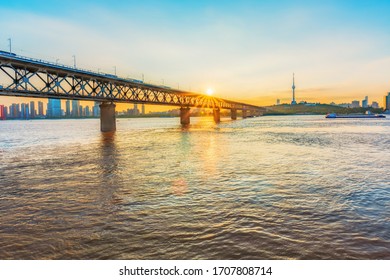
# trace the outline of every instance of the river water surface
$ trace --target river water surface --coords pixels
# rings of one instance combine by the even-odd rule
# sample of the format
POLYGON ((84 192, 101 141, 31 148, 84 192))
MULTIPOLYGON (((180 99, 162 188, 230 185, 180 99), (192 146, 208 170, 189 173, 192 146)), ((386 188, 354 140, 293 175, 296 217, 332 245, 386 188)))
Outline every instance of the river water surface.
POLYGON ((0 259, 390 259, 390 118, 382 120, 326 119, 322 116, 290 116, 286 117, 265 117, 233 121, 225 120, 217 125, 207 118, 192 118, 190 128, 181 129, 178 118, 118 119, 116 134, 102 134, 99 130, 99 120, 45 120, 0 122, 0 259))

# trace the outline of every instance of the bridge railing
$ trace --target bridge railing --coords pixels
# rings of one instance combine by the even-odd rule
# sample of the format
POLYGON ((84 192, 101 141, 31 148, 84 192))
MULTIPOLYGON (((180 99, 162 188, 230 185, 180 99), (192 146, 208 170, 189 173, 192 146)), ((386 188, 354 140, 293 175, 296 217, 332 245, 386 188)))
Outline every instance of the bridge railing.
POLYGON ((201 106, 236 109, 242 110, 261 109, 261 107, 197 93, 174 89, 164 86, 145 83, 132 79, 121 78, 115 75, 96 72, 72 67, 39 59, 35 59, 9 53, 0 52, 0 67, 10 81, 10 85, 3 85, 0 91, 6 94, 21 96, 65 98, 71 99, 107 101, 145 103, 167 105, 196 107, 201 106), (59 69, 63 70, 61 73, 55 72, 59 69), (17 76, 21 76, 17 79, 11 78, 17 76), (37 80, 35 84, 33 78, 37 80), (76 74, 83 74, 83 76, 76 74))
MULTIPOLYGON (((107 78, 114 78, 123 80, 133 82, 143 83, 143 81, 131 78, 125 77, 127 78, 116 75, 99 71, 98 72, 93 70, 82 68, 69 66, 69 65, 53 62, 46 60, 33 58, 20 55, 16 54, 12 54, 8 52, 2 51, 0 49, 0 56, 4 56, 8 58, 12 58, 20 60, 26 62, 32 62, 39 63, 39 64, 53 67, 58 68, 64 70, 80 72, 80 73, 87 74, 104 77, 107 78)), ((150 83, 150 84, 154 86, 161 87, 161 86, 156 84, 150 83)), ((168 88, 170 87, 165 87, 168 88)))

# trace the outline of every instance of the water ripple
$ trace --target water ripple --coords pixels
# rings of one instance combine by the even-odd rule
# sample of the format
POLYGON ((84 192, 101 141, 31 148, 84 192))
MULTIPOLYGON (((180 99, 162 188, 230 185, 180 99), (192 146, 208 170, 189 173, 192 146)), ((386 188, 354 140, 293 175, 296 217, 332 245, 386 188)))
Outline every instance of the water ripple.
POLYGON ((320 116, 298 116, 294 117, 265 117, 234 121, 223 120, 218 126, 209 119, 192 118, 190 127, 182 130, 177 119, 119 119, 117 133, 100 134, 98 120, 0 121, 0 259, 390 259, 390 173, 390 140, 389 119, 379 121, 351 120, 329 121, 320 116))

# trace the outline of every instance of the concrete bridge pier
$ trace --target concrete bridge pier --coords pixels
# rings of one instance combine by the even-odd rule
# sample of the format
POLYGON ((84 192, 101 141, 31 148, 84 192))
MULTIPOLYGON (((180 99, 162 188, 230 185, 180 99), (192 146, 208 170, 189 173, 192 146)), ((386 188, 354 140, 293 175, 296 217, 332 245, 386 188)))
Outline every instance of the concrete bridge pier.
POLYGON ((190 108, 188 107, 181 107, 180 110, 180 121, 181 125, 189 125, 190 123, 190 108))
POLYGON ((111 132, 116 131, 116 124, 115 109, 116 105, 114 103, 110 102, 103 102, 99 105, 100 109, 100 115, 101 131, 104 132, 111 132))
POLYGON ((232 120, 236 120, 237 118, 237 109, 231 109, 231 118, 232 120))
POLYGON ((247 112, 244 108, 242 111, 242 118, 245 118, 243 119, 247 118, 247 112))
POLYGON ((220 108, 214 108, 213 111, 214 121, 215 123, 219 123, 220 121, 220 108))

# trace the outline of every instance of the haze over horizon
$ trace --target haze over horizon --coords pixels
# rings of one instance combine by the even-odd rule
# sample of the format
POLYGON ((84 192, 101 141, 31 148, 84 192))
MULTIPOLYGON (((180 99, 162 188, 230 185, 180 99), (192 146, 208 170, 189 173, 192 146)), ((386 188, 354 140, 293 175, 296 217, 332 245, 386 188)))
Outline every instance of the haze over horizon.
MULTIPOLYGON (((12 51, 21 55, 72 65, 75 54, 78 67, 114 74, 114 66, 119 76, 141 79, 143 74, 146 82, 164 85, 203 93, 212 88, 218 97, 260 105, 273 105, 278 98, 283 102, 291 101, 292 72, 296 74, 296 93, 297 101, 337 103, 361 100, 367 95, 370 103, 376 101, 383 106, 383 97, 390 89, 390 35, 388 31, 390 20, 387 13, 390 9, 390 1, 324 1, 319 2, 301 1, 240 1, 233 2, 215 1, 131 1, 122 2, 101 1, 9 1, 0 5, 1 16, 0 49, 9 50, 8 38, 12 38, 12 51)), ((26 98, 13 98, 0 96, 0 104, 9 104, 15 102, 25 102, 26 98)))

